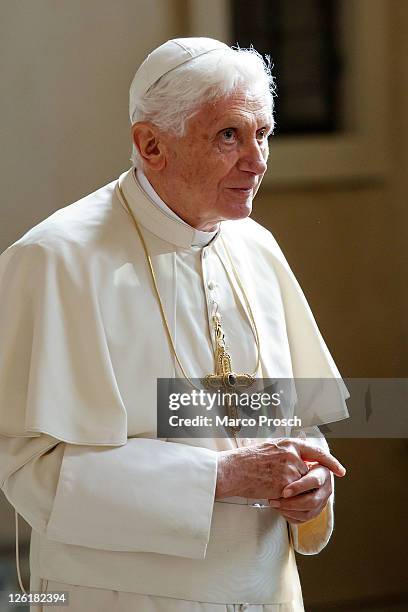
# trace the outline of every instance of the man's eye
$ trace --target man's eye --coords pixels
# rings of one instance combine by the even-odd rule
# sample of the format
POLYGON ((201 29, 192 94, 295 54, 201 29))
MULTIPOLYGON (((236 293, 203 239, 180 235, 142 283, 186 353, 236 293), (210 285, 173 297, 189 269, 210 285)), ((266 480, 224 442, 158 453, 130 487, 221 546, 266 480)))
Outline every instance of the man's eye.
POLYGON ((258 140, 263 141, 261 140, 266 140, 268 136, 268 131, 265 127, 257 132, 257 136, 258 140))
POLYGON ((235 131, 233 128, 229 128, 222 131, 222 133, 223 139, 228 142, 230 142, 234 141, 235 137, 235 131))

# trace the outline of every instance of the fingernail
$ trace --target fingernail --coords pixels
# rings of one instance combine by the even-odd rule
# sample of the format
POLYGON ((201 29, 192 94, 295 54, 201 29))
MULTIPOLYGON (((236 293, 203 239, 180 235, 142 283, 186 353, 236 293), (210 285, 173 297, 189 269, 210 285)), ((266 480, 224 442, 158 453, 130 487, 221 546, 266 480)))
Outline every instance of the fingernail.
POLYGON ((283 493, 283 497, 288 498, 286 497, 291 497, 293 494, 293 492, 289 490, 290 491, 284 491, 283 493))

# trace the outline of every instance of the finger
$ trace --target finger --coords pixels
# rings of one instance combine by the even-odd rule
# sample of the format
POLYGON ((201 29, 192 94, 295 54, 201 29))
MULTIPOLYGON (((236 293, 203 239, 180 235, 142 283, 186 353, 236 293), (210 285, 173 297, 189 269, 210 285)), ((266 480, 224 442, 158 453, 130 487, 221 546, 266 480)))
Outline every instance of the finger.
POLYGON ((330 478, 330 473, 327 468, 321 466, 317 467, 312 467, 307 474, 298 480, 291 483, 284 488, 281 496, 286 498, 300 494, 323 486, 328 478, 330 478))
MULTIPOLYGON (((300 477, 301 477, 308 473, 309 469, 308 464, 304 462, 300 455, 299 448, 294 443, 290 449, 291 453, 286 455, 287 460, 290 460, 291 466, 293 468, 297 471, 300 477)), ((281 446, 285 454, 289 450, 287 445, 288 439, 284 439, 283 441, 285 444, 281 446)), ((279 441, 277 442, 276 447, 280 448, 279 441)), ((297 480, 299 477, 292 479, 293 480, 297 480)), ((296 440, 293 441, 296 442, 296 440)))
POLYGON ((309 469, 308 465, 301 459, 299 457, 299 461, 296 463, 296 467, 300 475, 300 478, 304 477, 307 473, 308 473, 309 469))
POLYGON ((280 513, 286 518, 291 518, 295 520, 304 521, 308 519, 310 513, 307 511, 286 511, 280 513))
POLYGON ((346 468, 330 453, 319 447, 314 446, 307 442, 297 439, 293 443, 298 446, 301 457, 305 461, 316 461, 331 470, 336 476, 343 477, 346 473, 346 468))
POLYGON ((315 492, 307 493, 286 499, 280 498, 280 500, 270 500, 269 504, 273 507, 281 512, 292 511, 310 511, 320 506, 322 502, 322 495, 317 491, 315 492))
POLYGON ((289 524, 296 525, 302 524, 302 523, 306 521, 301 521, 289 518, 290 517, 284 517, 287 521, 289 524))
POLYGON ((286 513, 281 513, 283 517, 287 520, 292 523, 299 524, 304 523, 311 519, 311 515, 307 512, 284 512, 286 513))

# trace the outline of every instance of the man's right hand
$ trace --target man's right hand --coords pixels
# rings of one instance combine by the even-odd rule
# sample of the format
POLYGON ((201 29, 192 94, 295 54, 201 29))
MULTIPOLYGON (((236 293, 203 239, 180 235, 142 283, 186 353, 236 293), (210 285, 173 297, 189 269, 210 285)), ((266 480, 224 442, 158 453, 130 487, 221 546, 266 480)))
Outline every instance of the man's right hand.
POLYGON ((280 497, 285 487, 305 475, 309 471, 305 461, 314 461, 328 468, 337 476, 342 477, 345 473, 345 469, 333 455, 321 448, 301 439, 293 438, 285 438, 273 440, 250 446, 219 452, 218 459, 217 482, 215 499, 220 499, 237 496, 258 499, 276 499, 280 497))

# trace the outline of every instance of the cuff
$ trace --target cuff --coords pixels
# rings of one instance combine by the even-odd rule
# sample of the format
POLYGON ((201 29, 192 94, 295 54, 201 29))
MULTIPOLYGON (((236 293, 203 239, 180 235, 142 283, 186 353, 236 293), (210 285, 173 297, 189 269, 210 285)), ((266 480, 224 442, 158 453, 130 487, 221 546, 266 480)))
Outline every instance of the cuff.
POLYGON ((334 526, 334 477, 331 473, 333 491, 325 507, 319 515, 313 519, 302 524, 296 525, 289 524, 293 545, 296 552, 305 555, 311 555, 318 554, 327 544, 332 534, 334 526))
POLYGON ((215 492, 217 468, 217 453, 208 449, 150 439, 133 438, 122 447, 108 448, 66 445, 55 499, 46 534, 50 539, 71 544, 106 550, 149 552, 200 559, 205 557, 210 531, 215 492))

